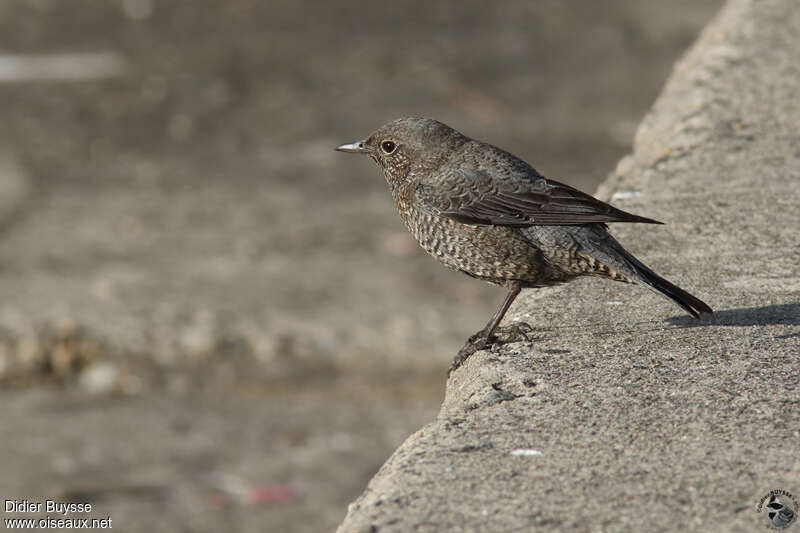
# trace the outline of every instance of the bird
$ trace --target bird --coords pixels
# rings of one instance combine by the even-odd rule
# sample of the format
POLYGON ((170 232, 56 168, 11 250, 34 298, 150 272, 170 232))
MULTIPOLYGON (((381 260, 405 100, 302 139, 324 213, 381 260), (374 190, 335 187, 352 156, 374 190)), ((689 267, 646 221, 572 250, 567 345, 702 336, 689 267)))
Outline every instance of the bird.
POLYGON ((661 277, 623 248, 610 233, 607 224, 615 222, 663 224, 655 220, 623 211, 570 186, 545 177, 525 161, 493 145, 470 138, 445 124, 431 118, 407 117, 388 122, 362 140, 338 146, 337 151, 367 155, 381 168, 393 200, 405 226, 425 251, 449 268, 507 289, 506 297, 484 328, 472 336, 451 365, 450 371, 459 367, 474 351, 487 348, 504 316, 523 288, 537 288, 561 284, 582 276, 593 276, 633 284, 641 284, 671 300, 696 319, 714 311, 703 301, 661 277))

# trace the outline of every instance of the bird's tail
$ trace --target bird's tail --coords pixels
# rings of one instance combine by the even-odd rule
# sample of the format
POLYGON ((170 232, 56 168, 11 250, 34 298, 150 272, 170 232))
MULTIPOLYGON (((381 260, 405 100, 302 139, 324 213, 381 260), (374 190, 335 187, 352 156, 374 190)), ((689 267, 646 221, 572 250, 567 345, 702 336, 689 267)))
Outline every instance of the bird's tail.
POLYGON ((670 299, 695 318, 699 319, 701 314, 710 314, 714 311, 703 301, 668 281, 657 274, 629 253, 622 248, 625 258, 634 268, 640 281, 646 286, 652 290, 661 294, 670 299))

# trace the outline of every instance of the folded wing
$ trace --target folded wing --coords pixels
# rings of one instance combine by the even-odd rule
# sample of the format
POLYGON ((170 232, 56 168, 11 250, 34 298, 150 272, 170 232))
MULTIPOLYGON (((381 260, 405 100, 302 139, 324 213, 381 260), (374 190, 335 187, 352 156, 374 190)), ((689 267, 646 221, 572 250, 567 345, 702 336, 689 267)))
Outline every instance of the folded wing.
POLYGON ((540 176, 528 166, 530 171, 523 176, 515 176, 507 172, 502 175, 494 175, 489 171, 482 169, 461 168, 438 175, 427 182, 423 181, 417 186, 414 200, 416 205, 425 212, 448 217, 461 223, 525 227, 535 225, 575 225, 589 223, 622 222, 661 223, 657 221, 625 212, 567 185, 540 176))

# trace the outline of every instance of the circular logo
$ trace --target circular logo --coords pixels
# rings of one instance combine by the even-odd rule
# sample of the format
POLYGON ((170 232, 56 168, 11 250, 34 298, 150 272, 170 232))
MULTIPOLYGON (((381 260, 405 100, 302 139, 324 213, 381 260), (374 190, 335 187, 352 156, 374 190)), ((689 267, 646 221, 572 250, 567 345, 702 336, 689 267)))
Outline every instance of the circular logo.
POLYGON ((783 530, 788 528, 797 518, 798 509, 800 509, 796 499, 790 492, 780 489, 772 490, 760 499, 756 509, 759 514, 763 513, 766 520, 766 527, 775 530, 783 530))

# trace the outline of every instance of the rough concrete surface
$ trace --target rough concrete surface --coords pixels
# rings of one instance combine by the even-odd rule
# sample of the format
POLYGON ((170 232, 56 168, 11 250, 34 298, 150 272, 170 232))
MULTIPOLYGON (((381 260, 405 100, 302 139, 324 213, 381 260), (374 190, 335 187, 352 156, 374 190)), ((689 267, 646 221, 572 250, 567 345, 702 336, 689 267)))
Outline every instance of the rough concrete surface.
POLYGON ((615 225, 612 232, 630 250, 662 274, 709 302, 717 312, 701 323, 680 314, 673 305, 643 289, 591 279, 527 294, 516 307, 514 317, 536 327, 533 340, 502 345, 476 354, 450 377, 439 418, 410 437, 391 457, 352 506, 339 532, 440 531, 758 531, 767 525, 763 514, 756 514, 757 500, 773 488, 800 493, 800 199, 800 13, 794 0, 731 0, 677 67, 657 102, 638 130, 632 155, 623 160, 603 193, 623 209, 663 220, 665 227, 615 225))

